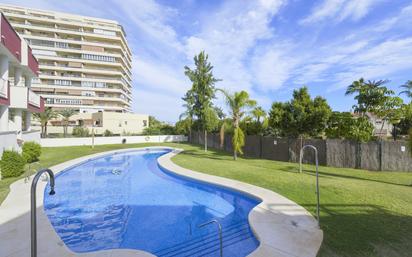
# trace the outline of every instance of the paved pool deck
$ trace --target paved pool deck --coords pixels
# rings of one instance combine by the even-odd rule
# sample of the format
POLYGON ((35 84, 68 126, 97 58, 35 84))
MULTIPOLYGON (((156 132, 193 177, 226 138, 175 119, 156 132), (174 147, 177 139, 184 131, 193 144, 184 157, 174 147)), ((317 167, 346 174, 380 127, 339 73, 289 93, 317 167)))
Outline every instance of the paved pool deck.
MULTIPOLYGON (((316 219, 302 207, 290 200, 272 191, 245 183, 233 180, 201 173, 183 168, 173 163, 171 158, 183 150, 166 147, 143 147, 109 151, 86 156, 65 162, 50 168, 56 174, 69 167, 88 160, 94 158, 109 154, 125 152, 133 150, 154 149, 173 149, 170 153, 161 156, 158 160, 159 165, 171 172, 184 176, 233 189, 261 199, 261 203, 251 210, 249 214, 249 223, 256 237, 260 242, 259 247, 248 256, 255 257, 315 257, 322 243, 323 233, 318 227, 316 219)), ((33 176, 28 180, 22 179, 12 184, 10 188, 10 193, 0 207, 0 257, 30 257, 30 187, 33 176)), ((108 250, 82 254, 78 254, 69 250, 54 230, 43 209, 43 193, 47 182, 40 179, 37 188, 37 197, 38 257, 126 257, 133 256, 137 257, 154 256, 154 255, 143 251, 131 250, 108 250)), ((58 194, 58 186, 55 190, 58 194)))

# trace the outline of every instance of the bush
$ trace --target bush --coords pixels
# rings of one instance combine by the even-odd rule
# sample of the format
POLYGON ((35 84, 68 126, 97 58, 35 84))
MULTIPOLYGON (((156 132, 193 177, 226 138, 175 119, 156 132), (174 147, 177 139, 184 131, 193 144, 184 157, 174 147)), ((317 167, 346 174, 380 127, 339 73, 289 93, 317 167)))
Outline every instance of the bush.
POLYGON ((87 128, 81 127, 75 127, 73 130, 72 135, 76 137, 88 137, 89 135, 89 130, 87 128))
POLYGON ((32 163, 38 161, 41 154, 41 145, 35 142, 26 142, 23 144, 22 151, 23 149, 22 155, 26 162, 28 163, 32 163))
POLYGON ((112 133, 114 132, 109 131, 111 130, 106 129, 103 134, 103 136, 107 137, 115 135, 112 133))
POLYGON ((7 150, 3 152, 2 157, 0 163, 2 178, 15 177, 17 177, 24 173, 25 160, 22 155, 15 151, 11 151, 7 150))

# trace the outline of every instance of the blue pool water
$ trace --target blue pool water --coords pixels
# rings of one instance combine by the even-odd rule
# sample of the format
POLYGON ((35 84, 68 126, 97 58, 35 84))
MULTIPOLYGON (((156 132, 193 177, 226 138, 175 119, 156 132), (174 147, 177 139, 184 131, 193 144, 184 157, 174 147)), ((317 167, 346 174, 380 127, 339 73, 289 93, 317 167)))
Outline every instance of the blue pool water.
POLYGON ((72 167, 58 174, 56 178, 56 195, 47 195, 48 187, 45 191, 44 206, 46 213, 59 236, 72 251, 80 253, 108 249, 135 249, 147 251, 158 256, 219 256, 219 243, 217 226, 213 224, 198 229, 199 224, 216 219, 222 224, 224 252, 224 256, 245 256, 257 248, 259 243, 251 232, 247 218, 251 209, 258 204, 258 200, 238 192, 175 175, 161 168, 157 163, 157 158, 169 151, 152 149, 119 153, 96 158, 72 167))

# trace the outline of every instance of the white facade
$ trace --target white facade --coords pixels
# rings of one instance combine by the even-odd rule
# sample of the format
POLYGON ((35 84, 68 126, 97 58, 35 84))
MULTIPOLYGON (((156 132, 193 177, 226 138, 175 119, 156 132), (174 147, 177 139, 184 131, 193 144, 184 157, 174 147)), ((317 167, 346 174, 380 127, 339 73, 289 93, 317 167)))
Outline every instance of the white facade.
MULTIPOLYGON (((149 127, 149 116, 144 114, 125 113, 107 112, 99 112, 97 113, 81 113, 73 115, 69 120, 67 133, 71 135, 74 128, 80 126, 88 129, 90 133, 94 130, 95 135, 103 135, 107 130, 116 135, 133 135, 142 134, 145 128, 149 127)), ((48 134, 62 134, 64 130, 63 126, 63 122, 61 119, 57 119, 50 122, 51 124, 48 128, 48 134)))
POLYGON ((0 156, 5 149, 13 149, 19 151, 21 143, 28 140, 33 141, 39 141, 40 132, 36 131, 32 131, 31 122, 31 117, 33 112, 42 112, 44 109, 44 103, 43 99, 32 91, 31 86, 31 80, 37 76, 38 69, 38 65, 37 61, 32 54, 30 48, 24 40, 17 34, 3 14, 0 14, 0 29, 1 39, 0 46, 0 156))
POLYGON ((49 11, 38 10, 6 5, 0 5, 0 9, 8 19, 17 32, 30 44, 34 54, 39 61, 40 76, 32 85, 33 91, 39 93, 46 101, 46 105, 57 109, 71 108, 82 112, 96 112, 100 111, 119 112, 130 112, 132 101, 131 67, 132 58, 123 29, 116 21, 81 16, 49 11))

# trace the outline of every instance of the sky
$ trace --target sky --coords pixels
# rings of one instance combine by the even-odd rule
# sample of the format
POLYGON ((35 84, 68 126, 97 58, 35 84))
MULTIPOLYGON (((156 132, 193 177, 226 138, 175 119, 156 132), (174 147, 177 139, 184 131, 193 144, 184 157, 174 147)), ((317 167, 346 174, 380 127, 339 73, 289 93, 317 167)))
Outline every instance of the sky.
MULTIPOLYGON (((210 0, 110 0, 106 1, 86 0, 56 1, 52 0, 10 0, 3 3, 116 20, 124 27, 133 56, 133 110, 138 113, 147 113, 167 122, 175 122, 183 111, 181 96, 192 86, 184 74, 184 66, 193 67, 193 57, 202 50, 206 51, 213 66, 215 78, 223 79, 215 85, 231 92, 245 90, 267 111, 274 101, 288 101, 296 88, 307 86, 312 96, 320 95, 326 98, 334 111, 349 111, 354 103, 353 97, 343 95, 346 87, 354 81, 362 77, 368 80, 389 79, 388 87, 399 92, 399 86, 412 79, 412 1, 398 0, 231 0, 224 1, 210 0)), ((218 94, 214 105, 224 107, 223 96, 218 94)))

